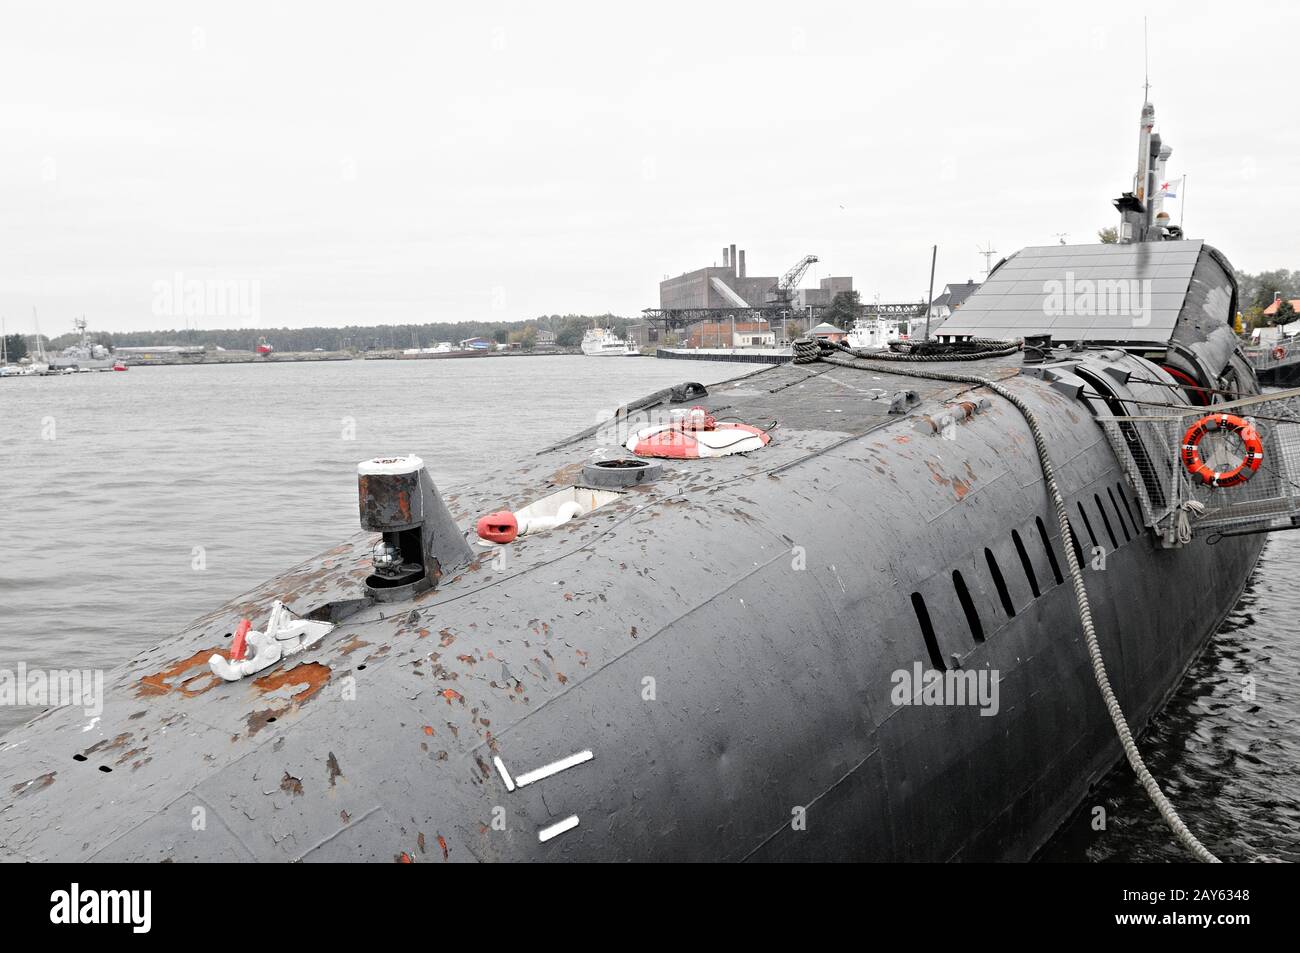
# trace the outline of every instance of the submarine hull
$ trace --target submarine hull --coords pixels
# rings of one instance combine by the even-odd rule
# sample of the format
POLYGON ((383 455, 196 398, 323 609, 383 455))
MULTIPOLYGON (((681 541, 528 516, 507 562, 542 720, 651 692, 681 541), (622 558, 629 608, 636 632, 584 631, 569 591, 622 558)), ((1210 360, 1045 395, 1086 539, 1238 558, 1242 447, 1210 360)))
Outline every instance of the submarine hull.
MULTIPOLYGON (((478 550, 473 562, 404 604, 366 604, 371 534, 361 534, 201 619, 183 633, 110 672, 102 715, 55 708, 0 742, 0 844, 8 860, 484 861, 539 860, 1022 860, 1033 856, 1122 755, 1093 679, 1060 539, 1027 423, 1010 403, 980 387, 828 365, 768 367, 688 402, 768 430, 773 442, 757 452, 714 459, 665 461, 661 478, 551 531, 478 550), (224 683, 206 667, 242 617, 263 618, 277 598, 298 613, 340 621, 323 643, 254 678, 224 683), (983 678, 984 696, 933 703, 913 674, 983 678), (932 414, 979 399, 983 409, 940 433, 923 425, 932 414)), ((1086 405, 1004 360, 979 363, 1029 404, 1045 429, 1076 536, 1110 679, 1136 733, 1151 718, 1236 601, 1263 544, 1258 536, 1165 550, 1146 528, 1114 454, 1086 405)), ((615 454, 630 417, 445 494, 460 527, 491 511, 517 508, 576 483, 592 453, 615 454)))

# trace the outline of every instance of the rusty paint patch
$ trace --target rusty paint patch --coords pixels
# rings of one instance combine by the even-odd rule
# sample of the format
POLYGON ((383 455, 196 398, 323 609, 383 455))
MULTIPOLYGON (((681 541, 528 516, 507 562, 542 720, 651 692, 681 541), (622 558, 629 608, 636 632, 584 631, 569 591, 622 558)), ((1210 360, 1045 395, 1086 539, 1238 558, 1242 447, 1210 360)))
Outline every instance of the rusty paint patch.
POLYGON ((301 796, 303 793, 303 786, 301 780, 292 776, 286 770, 280 784, 280 789, 292 796, 301 796))
POLYGON ((123 747, 133 738, 133 733, 129 732, 119 733, 111 742, 107 739, 102 739, 89 747, 83 750, 83 755, 89 755, 101 750, 112 750, 123 747))
POLYGON ((343 776, 343 773, 334 752, 329 752, 326 764, 327 769, 328 781, 330 787, 334 787, 337 778, 343 776))
POLYGON ((317 662, 299 664, 290 669, 254 679, 254 686, 264 694, 276 691, 286 686, 306 686, 301 690, 293 695, 291 701, 296 704, 302 704, 318 693, 330 679, 331 668, 317 662))
POLYGON ((347 656, 358 649, 371 644, 370 642, 361 639, 359 635, 353 635, 349 641, 338 646, 337 651, 340 655, 347 656))
POLYGON ((11 791, 21 796, 25 796, 46 789, 54 782, 57 772, 52 771, 25 782, 20 782, 11 786, 11 791))
MULTIPOLYGON (((289 705, 279 709, 263 709, 249 713, 246 720, 249 735, 250 739, 271 722, 289 710, 289 705)), ((238 740, 239 735, 232 736, 232 742, 238 740)))
POLYGON ((941 473, 938 468, 938 464, 934 461, 926 460, 926 467, 931 471, 933 480, 938 484, 951 486, 951 480, 941 473))
POLYGON ((228 654, 220 647, 201 650, 189 658, 177 661, 168 667, 156 673, 141 677, 137 697, 162 696, 174 690, 187 697, 203 694, 223 681, 206 669, 208 658, 214 654, 228 654), (200 665, 205 667, 205 671, 191 675, 185 674, 200 665), (191 687, 196 680, 201 682, 200 687, 191 687), (170 684, 173 679, 180 679, 179 684, 170 684), (206 680, 201 679, 206 672, 206 680))
POLYGON ((272 693, 286 686, 305 685, 302 690, 292 695, 283 707, 257 710, 248 715, 246 721, 250 739, 273 721, 303 704, 320 691, 330 678, 331 669, 319 663, 301 663, 292 669, 255 679, 253 684, 264 694, 272 693))
POLYGON ((420 852, 422 854, 426 853, 426 845, 424 833, 419 831, 417 838, 417 845, 420 852))
POLYGON ((453 700, 458 701, 461 705, 465 704, 464 696, 453 689, 447 688, 438 693, 446 699, 449 705, 453 700))
POLYGON ((449 856, 449 849, 445 839, 441 834, 437 834, 437 840, 442 852, 444 861, 448 860, 449 856))

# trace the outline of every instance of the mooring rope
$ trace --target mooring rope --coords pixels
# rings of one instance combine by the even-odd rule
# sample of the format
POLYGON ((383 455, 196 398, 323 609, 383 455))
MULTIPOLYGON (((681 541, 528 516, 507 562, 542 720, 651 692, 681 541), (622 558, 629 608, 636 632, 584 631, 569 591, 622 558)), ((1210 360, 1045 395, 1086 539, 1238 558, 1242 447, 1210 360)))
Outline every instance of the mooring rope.
MULTIPOLYGON (((1034 412, 1022 398, 998 382, 973 375, 944 373, 911 367, 859 363, 876 359, 878 355, 862 353, 841 345, 818 341, 806 342, 803 348, 796 340, 794 363, 810 363, 825 359, 828 351, 843 350, 860 362, 827 361, 863 370, 986 387, 1007 400, 1022 414, 1033 436, 1045 482, 1057 516, 1069 571, 1095 680, 1126 756, 1140 783, 1180 844, 1201 862, 1217 863, 1221 862, 1187 827, 1146 766, 1110 683, 1094 625, 1082 570, 1076 551, 1077 543, 1069 519, 1065 501, 1057 483, 1045 435, 1034 412)), ((999 345, 989 351, 1003 353, 1008 342, 982 342, 999 345)))

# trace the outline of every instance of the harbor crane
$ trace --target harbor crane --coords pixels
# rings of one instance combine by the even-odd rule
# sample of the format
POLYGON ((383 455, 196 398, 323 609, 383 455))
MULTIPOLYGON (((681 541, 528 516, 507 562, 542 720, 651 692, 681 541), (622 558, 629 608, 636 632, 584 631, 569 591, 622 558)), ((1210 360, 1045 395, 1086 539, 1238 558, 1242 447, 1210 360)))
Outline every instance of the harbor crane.
POLYGON ((794 291, 810 266, 820 260, 816 255, 807 255, 789 269, 767 293, 767 302, 779 305, 789 305, 794 291))

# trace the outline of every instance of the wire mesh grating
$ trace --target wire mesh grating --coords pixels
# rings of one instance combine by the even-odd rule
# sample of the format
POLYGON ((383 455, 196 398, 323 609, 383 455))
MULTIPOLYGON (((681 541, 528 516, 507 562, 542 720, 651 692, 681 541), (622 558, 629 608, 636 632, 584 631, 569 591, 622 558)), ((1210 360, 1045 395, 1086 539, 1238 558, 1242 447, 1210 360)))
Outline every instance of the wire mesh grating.
POLYGON ((1215 533, 1256 532, 1300 526, 1300 389, 1262 395, 1205 407, 1172 406, 1158 409, 1152 415, 1098 418, 1138 499, 1145 523, 1171 544, 1179 541, 1180 525, 1196 532, 1212 529, 1215 533), (1194 474, 1184 459, 1189 433, 1199 420, 1215 417, 1201 432, 1189 435, 1198 459, 1206 465, 1200 476, 1194 474), (1252 429, 1257 436, 1261 453, 1257 470, 1251 470, 1252 429), (1232 475, 1241 466, 1245 480, 1234 484, 1232 475), (1233 426, 1238 418, 1246 428, 1233 426))

